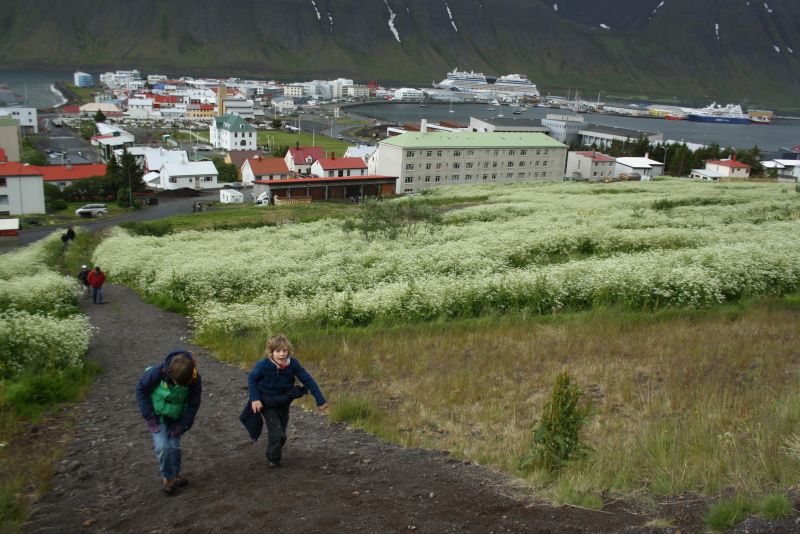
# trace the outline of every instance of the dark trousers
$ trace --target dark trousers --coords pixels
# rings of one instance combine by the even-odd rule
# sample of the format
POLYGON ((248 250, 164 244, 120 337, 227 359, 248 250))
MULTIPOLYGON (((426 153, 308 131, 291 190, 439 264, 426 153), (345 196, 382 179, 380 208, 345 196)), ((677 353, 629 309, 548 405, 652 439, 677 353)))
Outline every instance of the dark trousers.
POLYGON ((268 435, 268 445, 266 455, 268 461, 276 464, 281 462, 282 449, 287 439, 287 435, 290 404, 277 407, 266 407, 261 411, 266 424, 268 435))

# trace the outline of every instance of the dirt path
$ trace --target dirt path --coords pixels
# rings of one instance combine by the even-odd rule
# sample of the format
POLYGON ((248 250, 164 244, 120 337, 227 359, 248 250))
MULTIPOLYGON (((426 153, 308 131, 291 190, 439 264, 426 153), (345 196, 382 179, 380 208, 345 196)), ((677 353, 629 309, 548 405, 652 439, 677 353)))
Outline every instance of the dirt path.
POLYGON ((52 491, 38 501, 26 532, 346 532, 350 533, 415 532, 536 533, 669 532, 673 530, 638 527, 647 519, 618 508, 600 512, 567 507, 536 506, 515 498, 511 481, 485 468, 468 465, 441 452, 402 448, 387 444, 367 434, 330 423, 327 417, 293 408, 289 442, 284 453, 284 470, 268 470, 264 456, 265 438, 252 447, 237 417, 246 399, 246 372, 211 359, 203 348, 184 343, 189 335, 187 320, 144 303, 131 290, 114 285, 106 289, 107 305, 82 304, 97 329, 88 357, 101 363, 105 371, 95 382, 85 403, 76 408, 77 432, 54 476, 52 491), (204 383, 204 399, 194 427, 184 438, 184 473, 192 483, 175 496, 163 496, 149 435, 136 407, 135 383, 145 367, 162 359, 171 348, 188 347, 197 352, 204 383))

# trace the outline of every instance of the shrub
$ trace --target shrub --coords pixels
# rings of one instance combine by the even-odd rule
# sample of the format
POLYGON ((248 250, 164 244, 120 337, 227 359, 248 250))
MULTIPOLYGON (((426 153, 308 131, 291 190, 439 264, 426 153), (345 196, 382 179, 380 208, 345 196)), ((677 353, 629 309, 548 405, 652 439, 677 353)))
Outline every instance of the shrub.
POLYGON ((757 507, 759 514, 768 519, 775 520, 790 516, 794 512, 793 508, 786 495, 782 494, 772 494, 765 497, 759 502, 757 507))
POLYGON ((710 507, 708 512, 705 517, 706 525, 713 531, 718 532, 722 532, 732 528, 745 519, 752 509, 752 506, 749 500, 741 496, 737 496, 729 499, 722 499, 710 507))
POLYGON ((119 226, 127 230, 131 233, 136 235, 151 236, 159 237, 173 233, 174 227, 172 223, 166 220, 155 220, 157 221, 139 222, 129 221, 121 223, 119 226))
POLYGON ((50 202, 47 206, 47 211, 51 212, 54 211, 61 211, 67 209, 68 205, 67 201, 62 199, 57 199, 50 202))
POLYGON ((522 462, 521 468, 527 470, 533 467, 538 467, 551 471, 558 470, 569 462, 584 455, 589 448, 581 439, 580 434, 587 421, 591 408, 590 403, 578 386, 571 383, 567 371, 559 374, 556 378, 550 398, 544 406, 541 419, 535 423, 533 430, 533 445, 531 451, 522 462))

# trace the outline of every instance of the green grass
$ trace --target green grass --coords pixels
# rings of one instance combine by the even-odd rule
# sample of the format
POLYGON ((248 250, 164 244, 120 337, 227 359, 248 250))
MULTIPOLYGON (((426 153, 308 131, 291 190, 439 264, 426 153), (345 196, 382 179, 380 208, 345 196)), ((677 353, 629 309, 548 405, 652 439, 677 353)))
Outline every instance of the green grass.
POLYGON ((108 210, 108 215, 101 216, 106 218, 119 216, 133 211, 132 209, 118 206, 115 201, 76 201, 72 202, 68 202, 67 208, 50 213, 42 214, 27 214, 21 222, 23 228, 36 228, 42 226, 50 226, 84 222, 91 220, 75 214, 76 209, 88 204, 101 203, 105 203, 108 210), (36 225, 32 225, 26 222, 29 219, 35 220, 40 224, 36 225))
POLYGON ((82 105, 88 103, 94 102, 94 94, 98 89, 95 87, 78 87, 72 84, 64 82, 64 84, 78 99, 78 105, 82 105))
POLYGON ((139 223, 122 225, 137 233, 145 232, 143 235, 157 235, 145 233, 159 231, 158 225, 163 230, 171 229, 171 231, 202 230, 211 229, 224 230, 285 224, 286 222, 299 223, 311 222, 328 218, 343 219, 356 213, 358 206, 351 203, 320 202, 307 205, 289 206, 254 206, 250 204, 229 205, 215 204, 205 212, 181 214, 160 220, 156 225, 139 223))
POLYGON ((742 496, 737 496, 730 498, 722 499, 710 507, 708 512, 705 517, 705 521, 708 528, 715 532, 723 532, 732 528, 745 519, 749 513, 753 510, 753 505, 750 500, 742 496))
POLYGON ((325 136, 318 132, 316 135, 305 133, 294 133, 270 130, 257 132, 257 143, 264 146, 269 145, 276 147, 284 146, 293 147, 298 143, 303 147, 314 146, 322 147, 328 155, 333 151, 338 158, 343 155, 347 148, 348 144, 342 141, 325 136))
POLYGON ((44 428, 59 425, 59 433, 63 432, 68 423, 63 414, 50 412, 56 407, 83 398, 88 387, 101 369, 96 363, 86 362, 84 369, 73 369, 41 375, 24 375, 12 380, 0 381, 0 440, 4 445, 0 450, 0 532, 19 532, 29 515, 29 503, 48 489, 54 462, 62 452, 47 439, 31 440, 28 436, 30 427, 35 424, 44 428))
POLYGON ((788 498, 785 494, 772 494, 764 497, 758 502, 757 507, 759 515, 771 520, 776 520, 791 516, 795 512, 788 498))

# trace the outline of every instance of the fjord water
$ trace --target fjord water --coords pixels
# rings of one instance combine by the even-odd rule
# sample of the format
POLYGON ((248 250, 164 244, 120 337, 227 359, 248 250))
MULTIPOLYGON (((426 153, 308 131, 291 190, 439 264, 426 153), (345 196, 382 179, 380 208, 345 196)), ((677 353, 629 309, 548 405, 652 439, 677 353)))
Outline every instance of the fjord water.
POLYGON ((66 81, 71 83, 73 76, 71 71, 49 70, 13 69, 0 68, 0 84, 6 85, 22 98, 23 103, 36 108, 48 108, 59 104, 63 102, 62 98, 51 90, 51 86, 57 81, 66 81))
MULTIPOLYGON (((663 133, 665 140, 683 141, 708 145, 713 143, 738 148, 751 148, 757 145, 763 152, 778 153, 782 147, 790 149, 800 144, 800 120, 778 119, 768 125, 744 124, 740 125, 700 123, 649 118, 637 118, 598 114, 584 114, 584 123, 617 127, 653 133, 663 133)), ((542 119, 548 114, 572 114, 572 111, 533 107, 518 115, 513 115, 511 106, 496 106, 494 111, 488 110, 486 104, 453 104, 451 114, 449 104, 429 104, 425 107, 410 103, 382 104, 376 105, 363 105, 346 108, 351 112, 382 121, 398 123, 417 123, 423 118, 429 121, 451 120, 468 125, 470 117, 489 118, 503 114, 504 118, 529 119, 542 119)))

